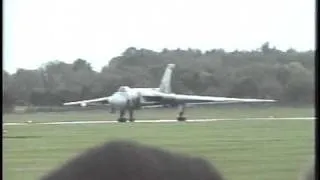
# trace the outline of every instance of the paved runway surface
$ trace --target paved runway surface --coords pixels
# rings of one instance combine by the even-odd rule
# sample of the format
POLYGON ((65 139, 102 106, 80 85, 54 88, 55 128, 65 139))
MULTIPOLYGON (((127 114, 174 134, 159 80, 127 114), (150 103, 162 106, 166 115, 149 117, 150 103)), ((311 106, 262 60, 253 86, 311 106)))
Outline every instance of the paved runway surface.
MULTIPOLYGON (((315 117, 298 117, 278 118, 270 117, 268 118, 236 118, 216 119, 189 119, 185 122, 204 122, 221 121, 225 121, 244 120, 315 120, 315 117)), ((51 125, 56 125, 75 124, 93 124, 112 123, 120 123, 116 121, 63 121, 61 122, 43 122, 27 123, 29 122, 21 123, 3 123, 4 126, 25 125, 51 125)), ((136 120, 134 123, 181 123, 176 120, 136 120)))

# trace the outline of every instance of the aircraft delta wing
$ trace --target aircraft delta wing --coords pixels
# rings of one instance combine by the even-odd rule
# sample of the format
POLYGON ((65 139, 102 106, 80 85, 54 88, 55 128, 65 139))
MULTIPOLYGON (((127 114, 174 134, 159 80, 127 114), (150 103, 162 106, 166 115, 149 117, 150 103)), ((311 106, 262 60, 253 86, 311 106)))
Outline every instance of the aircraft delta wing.
POLYGON ((266 99, 234 98, 223 97, 207 96, 188 95, 178 94, 161 94, 157 93, 152 95, 149 94, 142 97, 145 99, 152 102, 158 102, 158 104, 152 105, 146 105, 142 107, 142 109, 161 108, 165 106, 166 104, 177 105, 177 106, 182 105, 186 107, 192 107, 195 105, 208 105, 221 104, 242 103, 266 102, 276 102, 276 100, 266 99))
POLYGON ((223 97, 207 96, 187 95, 179 94, 178 94, 173 95, 173 96, 175 100, 182 103, 186 103, 209 102, 275 102, 275 100, 263 99, 254 99, 236 98, 223 97))
MULTIPOLYGON (((142 97, 148 101, 157 101, 161 104, 165 104, 178 105, 180 110, 179 111, 177 119, 179 121, 185 121, 186 117, 183 116, 185 111, 185 107, 188 106, 198 104, 203 104, 201 105, 210 104, 216 104, 237 103, 241 103, 268 102, 274 102, 277 100, 265 99, 236 98, 222 97, 206 96, 190 95, 176 94, 172 94, 158 93, 158 94, 146 96, 142 97)), ((158 104, 157 106, 145 107, 146 108, 156 108, 160 106, 158 104)))
MULTIPOLYGON (((162 102, 164 103, 193 104, 203 104, 210 103, 208 104, 223 103, 229 103, 248 102, 275 102, 275 100, 263 99, 256 99, 234 98, 223 97, 207 96, 187 95, 179 94, 175 94, 153 93, 147 93, 145 96, 142 92, 141 97, 147 101, 142 105, 148 106, 152 102, 158 104, 162 102), (151 102, 149 103, 146 102, 151 102)), ((102 103, 109 103, 109 102, 112 97, 113 96, 107 96, 109 97, 98 98, 94 99, 77 101, 73 102, 64 103, 64 105, 80 105, 85 106, 88 104, 101 102, 102 103)))
POLYGON ((95 99, 85 100, 70 102, 62 104, 65 105, 76 105, 87 106, 87 104, 99 103, 103 103, 102 102, 108 103, 109 101, 110 96, 106 97, 98 98, 95 99))
POLYGON ((223 97, 207 96, 190 95, 176 94, 172 94, 156 93, 158 94, 144 96, 142 97, 148 101, 152 101, 166 103, 171 104, 214 104, 225 103, 229 103, 254 102, 275 102, 275 100, 265 99, 256 99, 236 98, 223 97))

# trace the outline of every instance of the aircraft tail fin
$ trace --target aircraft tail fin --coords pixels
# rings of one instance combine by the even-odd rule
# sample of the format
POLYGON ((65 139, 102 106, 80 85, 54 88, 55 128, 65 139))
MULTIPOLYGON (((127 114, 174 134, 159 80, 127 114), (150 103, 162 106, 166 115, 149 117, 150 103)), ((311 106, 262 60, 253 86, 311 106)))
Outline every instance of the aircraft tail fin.
POLYGON ((172 72, 175 67, 175 64, 168 64, 166 67, 165 71, 161 80, 160 86, 159 87, 159 91, 165 93, 171 93, 171 82, 172 72))

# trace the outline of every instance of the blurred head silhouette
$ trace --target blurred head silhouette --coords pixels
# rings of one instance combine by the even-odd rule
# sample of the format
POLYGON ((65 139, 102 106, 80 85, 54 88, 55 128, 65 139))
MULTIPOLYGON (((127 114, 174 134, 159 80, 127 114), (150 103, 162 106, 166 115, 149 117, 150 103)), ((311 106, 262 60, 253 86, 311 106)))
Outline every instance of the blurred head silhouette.
POLYGON ((123 180, 201 180, 223 180, 222 176, 215 167, 204 159, 171 152, 157 148, 130 141, 122 141, 114 141, 92 148, 70 160, 59 168, 42 178, 42 180, 123 180))

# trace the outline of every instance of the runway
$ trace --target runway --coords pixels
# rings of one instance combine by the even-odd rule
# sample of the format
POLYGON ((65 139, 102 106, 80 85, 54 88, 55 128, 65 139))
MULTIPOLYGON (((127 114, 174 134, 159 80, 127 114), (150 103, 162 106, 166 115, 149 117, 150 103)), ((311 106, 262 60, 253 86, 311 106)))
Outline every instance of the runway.
MULTIPOLYGON (((267 118, 234 118, 206 119, 189 119, 184 122, 179 122, 176 120, 137 120, 133 123, 179 123, 198 122, 205 122, 224 121, 232 121, 251 120, 275 120, 273 121, 280 120, 314 120, 317 118, 313 117, 289 117, 283 118, 269 117, 267 118)), ((116 123, 120 123, 116 121, 61 121, 59 122, 35 122, 27 123, 29 122, 21 123, 3 123, 4 126, 10 126, 29 125, 59 125, 78 124, 100 124, 111 123, 109 124, 116 123)), ((130 123, 132 122, 128 122, 126 123, 130 123)))

